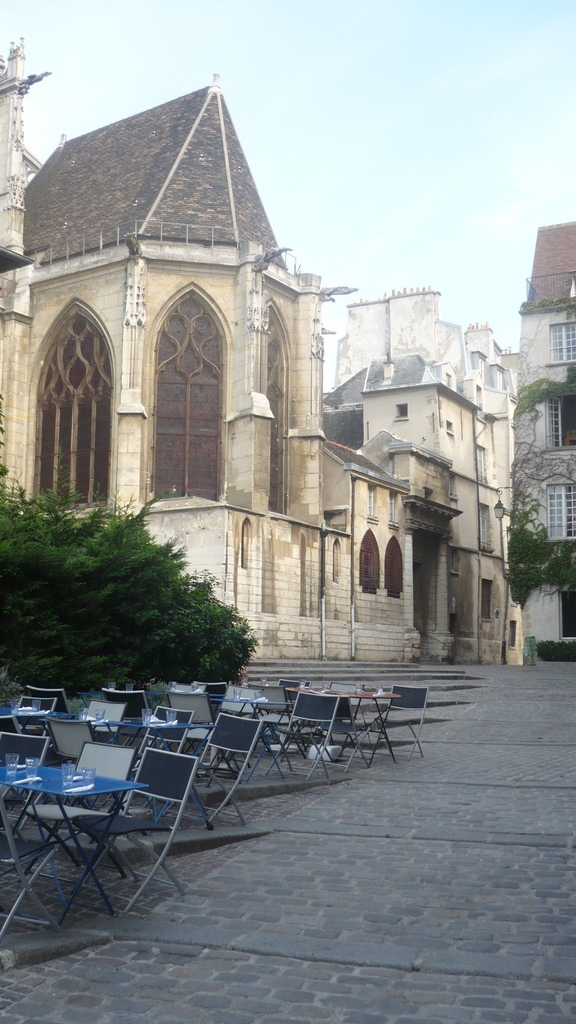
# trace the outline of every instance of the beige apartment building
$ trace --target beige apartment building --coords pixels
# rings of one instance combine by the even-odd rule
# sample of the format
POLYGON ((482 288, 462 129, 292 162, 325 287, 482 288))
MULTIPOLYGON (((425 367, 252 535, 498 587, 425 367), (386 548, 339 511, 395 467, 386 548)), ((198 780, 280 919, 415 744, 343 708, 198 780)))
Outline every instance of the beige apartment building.
POLYGON ((466 331, 440 319, 439 293, 429 288, 396 292, 375 301, 350 304, 347 336, 340 342, 337 376, 342 382, 325 400, 324 428, 327 436, 341 443, 353 438, 365 456, 408 485, 408 493, 402 496, 406 574, 411 573, 413 628, 424 659, 517 663, 522 660, 521 610, 511 602, 506 576, 506 524, 495 518, 494 507, 501 497, 505 506, 510 505, 510 477, 513 455, 512 419, 516 402, 513 372, 502 363, 502 353, 488 324, 470 325, 466 331))

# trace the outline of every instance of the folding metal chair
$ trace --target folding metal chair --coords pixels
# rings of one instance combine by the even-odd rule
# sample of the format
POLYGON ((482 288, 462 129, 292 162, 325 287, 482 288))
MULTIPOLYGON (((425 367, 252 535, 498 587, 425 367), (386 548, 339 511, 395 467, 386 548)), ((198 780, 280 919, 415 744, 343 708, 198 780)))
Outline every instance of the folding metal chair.
POLYGON ((414 740, 411 746, 407 759, 411 758, 417 746, 422 757, 424 757, 419 738, 424 723, 429 690, 428 686, 416 687, 395 685, 391 689, 391 693, 400 694, 400 698, 391 702, 391 709, 392 713, 401 712, 409 712, 402 719, 398 720, 394 717, 387 719, 386 729, 408 728, 414 740))
POLYGON ((146 691, 142 690, 126 691, 103 688, 102 693, 105 700, 110 703, 124 704, 125 710, 123 717, 130 718, 140 718, 142 710, 149 707, 148 697, 146 691))
POLYGON ((27 692, 31 698, 56 699, 56 704, 53 709, 57 712, 62 713, 72 713, 66 692, 63 688, 47 688, 27 685, 27 692))
POLYGON ((21 728, 16 716, 10 715, 2 715, 0 718, 0 732, 15 734, 21 734, 21 728))
MULTIPOLYGON (((136 755, 136 748, 106 744, 89 741, 84 743, 76 765, 76 771, 80 775, 83 768, 96 768, 96 775, 116 779, 128 779, 131 773, 136 755)), ((42 804, 37 801, 33 806, 27 806, 26 813, 30 816, 46 822, 61 822, 63 818, 59 806, 54 803, 48 803, 42 804)), ((95 811, 92 807, 88 813, 84 800, 89 793, 78 798, 83 806, 68 806, 66 812, 69 819, 85 816, 89 813, 104 817, 108 816, 108 810, 95 811)), ((74 798, 73 790, 69 797, 74 798)))
MULTIPOLYGON (((199 759, 185 755, 148 748, 144 753, 135 780, 144 788, 131 791, 123 814, 117 815, 112 824, 90 819, 89 812, 84 812, 83 828, 94 835, 108 827, 105 849, 127 867, 133 878, 139 879, 143 876, 135 871, 129 861, 116 845, 118 839, 122 836, 154 859, 154 864, 125 908, 127 913, 161 868, 182 896, 186 890, 165 862, 186 809, 186 805, 191 794, 199 764, 199 759), (138 817, 133 806, 136 795, 147 801, 144 809, 152 803, 157 802, 162 806, 161 815, 154 818, 138 817), (144 842, 142 836, 167 831, 168 836, 159 855, 152 845, 144 842), (167 808, 176 812, 172 820, 168 820, 167 808)), ((202 820, 207 821, 207 816, 199 802, 202 820)))
POLYGON ((8 733, 0 732, 0 765, 5 765, 5 755, 9 753, 17 753, 22 764, 26 757, 38 757, 40 764, 43 764, 50 744, 50 738, 47 736, 35 736, 18 733, 8 733))
POLYGON ((75 721, 51 719, 46 722, 47 729, 52 742, 54 754, 61 760, 78 758, 85 743, 95 740, 95 734, 92 725, 89 721, 75 721))
POLYGON ((342 743, 342 754, 350 747, 350 755, 346 763, 342 767, 347 771, 354 757, 359 754, 366 767, 369 767, 369 762, 361 746, 362 740, 368 737, 371 725, 362 721, 358 722, 357 716, 352 706, 350 698, 341 696, 338 700, 335 718, 331 730, 331 737, 334 743, 342 743))
POLYGON ((195 714, 195 711, 185 711, 158 705, 154 712, 154 717, 163 722, 167 721, 167 711, 176 710, 176 722, 183 727, 178 729, 173 725, 164 733, 155 728, 147 729, 140 747, 140 753, 147 747, 153 748, 155 747, 173 751, 177 753, 181 752, 193 730, 185 727, 191 724, 195 714))
POLYGON ((247 718, 221 713, 218 717, 209 738, 210 760, 202 764, 201 778, 208 786, 213 780, 225 794, 221 802, 215 807, 207 807, 208 824, 212 823, 214 819, 229 803, 233 806, 242 824, 246 824, 245 820, 234 796, 236 790, 250 766, 250 761, 261 733, 262 724, 258 718, 247 718), (227 787, 222 780, 223 776, 232 782, 231 786, 227 787))
MULTIPOLYGON (((58 930, 59 924, 42 902, 33 887, 36 879, 51 860, 55 852, 47 840, 33 841, 15 838, 2 793, 0 789, 0 819, 2 827, 0 833, 0 877, 5 878, 13 871, 18 881, 20 890, 10 910, 0 910, 0 916, 4 916, 5 920, 0 932, 0 943, 13 919, 39 924, 49 924, 58 930), (35 917, 19 914, 19 908, 27 896, 42 916, 35 917)), ((7 887, 3 882, 2 889, 2 900, 5 904, 9 898, 7 887)))
POLYGON ((321 764, 327 779, 329 779, 327 764, 331 759, 328 748, 339 700, 337 695, 311 693, 303 690, 298 692, 289 723, 285 729, 280 727, 279 732, 283 737, 278 759, 280 763, 285 757, 291 769, 295 771, 290 762, 289 751, 293 744, 306 758, 312 746, 315 748, 311 766, 306 773, 306 779, 310 778, 317 766, 321 764))
POLYGON ((32 700, 38 700, 39 704, 39 710, 46 714, 53 712, 56 708, 58 698, 53 696, 54 697, 31 698, 33 697, 23 697, 20 702, 19 713, 32 709, 32 700))

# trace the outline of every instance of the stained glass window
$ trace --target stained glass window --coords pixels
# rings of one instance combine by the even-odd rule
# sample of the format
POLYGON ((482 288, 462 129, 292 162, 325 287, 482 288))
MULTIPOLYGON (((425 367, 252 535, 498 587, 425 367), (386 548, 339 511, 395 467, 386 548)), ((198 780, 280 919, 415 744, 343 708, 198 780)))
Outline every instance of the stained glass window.
POLYGON ((37 453, 36 487, 40 490, 68 488, 77 493, 87 502, 107 498, 109 491, 112 377, 109 352, 101 333, 86 315, 76 311, 63 323, 49 352, 41 381, 39 399, 39 433, 37 453))
POLYGON ((167 317, 162 329, 158 346, 154 486, 155 493, 175 497, 193 495, 217 500, 219 495, 222 363, 222 340, 215 320, 196 297, 189 294, 183 298, 167 317))
POLYGON ((269 507, 270 511, 283 512, 284 508, 283 492, 284 462, 284 369, 281 348, 274 322, 271 317, 271 335, 268 342, 267 367, 267 396, 274 419, 270 424, 270 464, 269 507))

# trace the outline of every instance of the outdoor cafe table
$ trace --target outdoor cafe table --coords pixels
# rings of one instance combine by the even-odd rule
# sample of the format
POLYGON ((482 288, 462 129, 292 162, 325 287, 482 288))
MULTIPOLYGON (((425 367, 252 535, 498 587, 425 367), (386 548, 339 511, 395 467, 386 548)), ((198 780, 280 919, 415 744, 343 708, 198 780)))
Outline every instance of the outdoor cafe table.
MULTIPOLYGON (((124 794, 130 790, 143 788, 142 784, 130 781, 96 776, 94 785, 89 788, 82 787, 81 782, 77 782, 75 786, 64 788, 61 769, 39 766, 38 777, 33 780, 28 780, 21 774, 8 776, 6 767, 0 768, 0 786, 9 786, 19 790, 23 793, 34 794, 36 799, 43 797, 50 797, 51 801, 57 804, 62 815, 62 820, 68 831, 77 853, 84 866, 67 900, 62 894, 64 909, 58 924, 63 922, 86 881, 91 878, 96 886, 109 913, 114 916, 115 911, 97 875, 95 868, 104 848, 110 828, 121 807, 124 794), (82 825, 78 818, 71 819, 66 812, 67 800, 83 797, 92 798, 109 794, 113 798, 106 824, 89 854, 78 838, 78 833, 82 831, 82 825)), ((40 833, 44 839, 44 830, 39 817, 34 816, 40 833)), ((90 819, 90 809, 86 808, 86 818, 90 819)), ((34 802, 29 806, 34 807, 34 802)))
MULTIPOLYGON (((192 732, 196 729, 210 730, 214 728, 212 722, 151 722, 145 725, 140 719, 124 719, 120 721, 110 718, 88 718, 83 720, 94 726, 108 729, 111 741, 115 744, 119 742, 119 734, 126 736, 125 745, 131 739, 138 739, 143 732, 142 745, 146 742, 147 735, 152 732, 154 736, 154 742, 158 741, 166 751, 170 751, 170 741, 180 740, 185 732, 192 732)), ((195 756, 199 753, 207 737, 203 735, 200 742, 192 752, 195 756)))
POLYGON ((396 693, 380 691, 363 691, 357 692, 352 690, 344 692, 326 689, 322 690, 313 690, 309 687, 303 688, 287 688, 288 692, 296 694, 300 692, 333 696, 358 701, 357 712, 362 701, 370 701, 375 705, 376 713, 371 725, 370 732, 377 734, 369 762, 371 766, 379 741, 383 739, 394 761, 395 758, 386 728, 386 724, 393 700, 398 699, 402 696, 396 693))

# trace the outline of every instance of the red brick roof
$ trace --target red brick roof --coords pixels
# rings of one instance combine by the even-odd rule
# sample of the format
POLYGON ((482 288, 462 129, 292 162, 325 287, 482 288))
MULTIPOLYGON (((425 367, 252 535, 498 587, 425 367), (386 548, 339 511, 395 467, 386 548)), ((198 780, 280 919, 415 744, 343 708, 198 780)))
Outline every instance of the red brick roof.
POLYGON ((560 224, 541 227, 538 230, 532 273, 532 277, 538 277, 553 274, 571 272, 576 271, 576 221, 560 224))

